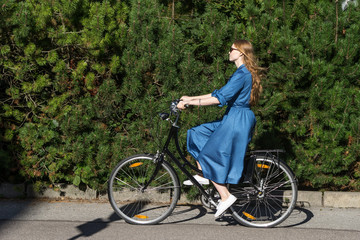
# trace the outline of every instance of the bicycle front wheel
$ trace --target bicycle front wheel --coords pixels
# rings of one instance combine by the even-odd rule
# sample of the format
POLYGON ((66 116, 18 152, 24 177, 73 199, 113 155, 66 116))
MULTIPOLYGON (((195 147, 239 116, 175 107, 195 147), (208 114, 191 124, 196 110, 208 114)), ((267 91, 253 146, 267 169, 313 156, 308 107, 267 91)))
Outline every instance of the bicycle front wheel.
POLYGON ((118 164, 112 172, 108 184, 108 194, 111 205, 117 214, 128 223, 139 224, 156 224, 163 220, 173 212, 180 195, 180 187, 177 175, 171 166, 167 162, 163 161, 159 167, 159 171, 154 175, 157 164, 153 155, 136 155, 123 160, 118 164), (147 187, 143 187, 151 180, 147 187))
POLYGON ((231 208, 234 218, 240 223, 246 226, 253 227, 273 227, 284 221, 291 213, 295 206, 297 199, 297 183, 293 173, 285 163, 276 159, 263 156, 257 156, 251 184, 246 184, 230 185, 229 189, 232 194, 237 197, 237 201, 231 208))

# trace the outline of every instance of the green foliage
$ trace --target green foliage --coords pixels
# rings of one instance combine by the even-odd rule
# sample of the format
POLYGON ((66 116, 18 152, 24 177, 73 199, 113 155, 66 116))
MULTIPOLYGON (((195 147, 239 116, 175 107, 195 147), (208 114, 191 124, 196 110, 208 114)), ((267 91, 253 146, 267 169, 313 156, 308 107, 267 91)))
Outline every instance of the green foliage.
MULTIPOLYGON (((0 181, 32 181, 39 185, 66 182, 103 190, 111 170, 121 159, 136 153, 156 151, 162 140, 168 126, 161 122, 157 133, 155 114, 167 108, 170 101, 184 95, 206 94, 223 85, 236 68, 228 60, 228 49, 235 38, 246 38, 253 43, 261 65, 268 68, 263 82, 264 90, 260 104, 254 109, 258 119, 256 133, 250 148, 283 148, 287 149, 286 160, 295 171, 303 188, 350 190, 360 190, 359 128, 360 116, 357 109, 359 105, 359 32, 360 8, 351 6, 344 12, 337 1, 240 1, 235 0, 193 1, 176 1, 162 0, 94 1, 88 0, 26 1, 0 0, 0 66, 1 110, 0 181)), ((185 150, 186 129, 201 123, 219 118, 225 110, 217 107, 189 109, 182 114, 182 128, 180 139, 185 150)))
POLYGON ((8 155, 14 151, 12 162, 5 165, 5 169, 9 168, 14 169, 10 176, 19 171, 25 180, 54 183, 67 182, 77 184, 86 184, 95 189, 102 189, 109 173, 111 158, 115 163, 121 156, 112 154, 113 139, 116 134, 118 105, 122 98, 113 79, 119 71, 119 57, 125 45, 126 21, 128 14, 128 5, 122 1, 111 1, 97 2, 65 0, 61 1, 39 1, 27 2, 1 1, 2 26, 1 31, 1 66, 3 82, 1 88, 5 91, 1 94, 2 104, 2 136, 6 141, 1 152, 8 155))

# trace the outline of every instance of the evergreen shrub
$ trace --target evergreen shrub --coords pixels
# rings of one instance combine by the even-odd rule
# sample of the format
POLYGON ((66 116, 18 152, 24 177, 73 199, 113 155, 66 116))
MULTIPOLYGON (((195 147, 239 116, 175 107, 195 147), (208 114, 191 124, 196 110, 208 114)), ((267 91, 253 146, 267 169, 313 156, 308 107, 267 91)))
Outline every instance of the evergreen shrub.
MULTIPOLYGON (((0 80, 1 118, 0 181, 16 182, 27 181, 35 182, 39 186, 66 182, 105 191, 107 179, 113 167, 122 159, 135 153, 155 151, 161 139, 155 139, 157 121, 154 117, 157 113, 168 108, 170 101, 185 95, 206 94, 224 85, 235 69, 234 64, 228 62, 228 49, 234 39, 245 38, 253 43, 261 65, 267 69, 263 81, 264 91, 259 105, 254 108, 258 123, 250 149, 273 148, 284 148, 287 152, 285 159, 298 176, 301 189, 360 190, 360 139, 359 42, 360 7, 351 5, 343 12, 339 1, 280 1, 276 0, 262 1, 213 0, 209 1, 131 0, 126 1, 116 0, 97 1, 85 0, 31 1, 0 0, 0 80)), ((183 112, 180 138, 185 152, 186 129, 201 123, 214 120, 222 116, 225 109, 215 107, 193 108, 183 112)), ((166 138, 166 123, 159 123, 162 133, 166 138)))

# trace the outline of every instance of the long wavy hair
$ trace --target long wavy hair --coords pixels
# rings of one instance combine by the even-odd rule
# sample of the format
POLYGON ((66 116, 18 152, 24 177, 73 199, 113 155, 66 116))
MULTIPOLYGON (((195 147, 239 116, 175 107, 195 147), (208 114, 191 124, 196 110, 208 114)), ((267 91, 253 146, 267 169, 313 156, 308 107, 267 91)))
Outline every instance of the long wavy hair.
POLYGON ((249 41, 240 39, 242 40, 237 40, 233 43, 237 49, 244 54, 244 63, 247 69, 251 72, 252 76, 252 87, 250 101, 250 105, 255 106, 258 102, 262 91, 261 78, 261 71, 264 69, 260 67, 259 68, 257 59, 254 53, 254 50, 251 43, 249 41))

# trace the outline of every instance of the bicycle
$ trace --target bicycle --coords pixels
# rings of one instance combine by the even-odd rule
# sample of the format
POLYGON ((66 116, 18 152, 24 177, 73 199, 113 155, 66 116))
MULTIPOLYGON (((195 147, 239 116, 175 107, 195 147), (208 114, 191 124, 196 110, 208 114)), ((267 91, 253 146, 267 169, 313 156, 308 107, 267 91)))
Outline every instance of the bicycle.
MULTIPOLYGON (((178 176, 168 158, 188 177, 201 193, 201 201, 204 206, 211 209, 216 208, 219 199, 219 195, 213 186, 206 189, 196 181, 185 167, 189 167, 198 173, 202 173, 194 164, 190 163, 185 157, 180 148, 178 137, 180 111, 176 108, 178 100, 171 103, 170 113, 159 113, 160 119, 170 121, 171 125, 167 139, 162 148, 155 154, 141 154, 132 156, 122 160, 113 170, 108 181, 108 195, 111 205, 116 213, 128 223, 137 224, 156 224, 162 221, 172 213, 180 197, 180 185, 178 176), (173 139, 182 163, 168 148, 173 139)), ((278 154, 284 151, 275 149, 276 150, 258 150, 247 153, 244 162, 244 173, 238 185, 227 184, 230 193, 237 197, 237 201, 230 207, 233 218, 241 224, 250 227, 273 227, 283 222, 291 213, 295 206, 297 199, 297 181, 294 174, 284 161, 279 159, 278 154)))

